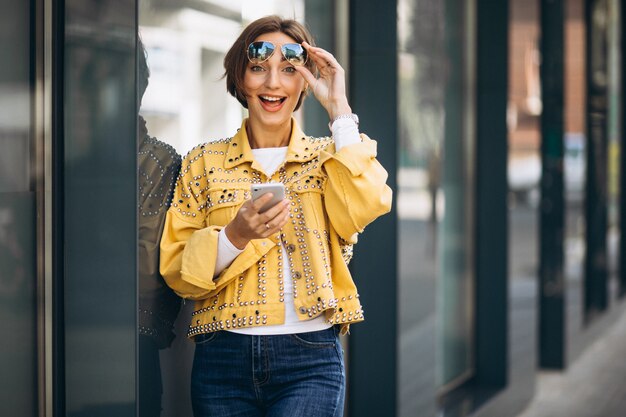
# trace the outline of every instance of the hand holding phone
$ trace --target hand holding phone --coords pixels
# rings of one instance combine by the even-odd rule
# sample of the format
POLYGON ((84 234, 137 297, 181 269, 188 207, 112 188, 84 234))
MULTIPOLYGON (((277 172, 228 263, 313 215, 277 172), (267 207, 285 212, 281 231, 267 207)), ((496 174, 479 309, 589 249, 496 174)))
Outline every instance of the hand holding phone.
POLYGON ((251 190, 252 200, 256 200, 261 196, 267 193, 272 193, 273 197, 259 209, 258 213, 262 213, 284 200, 285 196, 285 189, 284 184, 279 182, 280 183, 271 183, 251 184, 251 190))
POLYGON ((233 245, 240 249, 244 248, 250 240, 254 239, 265 238, 278 232, 286 223, 289 218, 289 210, 287 202, 285 200, 285 191, 284 184, 280 183, 264 183, 262 184, 252 184, 251 189, 252 199, 246 201, 238 211, 234 219, 226 226, 225 231, 227 237, 233 245), (272 193, 272 198, 262 196, 268 193, 272 193), (262 202, 256 203, 254 201, 262 197, 262 202), (260 209, 255 208, 262 203, 260 209))

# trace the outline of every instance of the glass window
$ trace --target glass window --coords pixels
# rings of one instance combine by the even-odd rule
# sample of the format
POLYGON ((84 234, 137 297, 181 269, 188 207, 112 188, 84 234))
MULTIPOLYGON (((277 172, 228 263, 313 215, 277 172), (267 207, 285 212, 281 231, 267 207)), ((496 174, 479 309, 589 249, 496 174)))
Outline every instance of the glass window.
POLYGON ((566 6, 565 37, 565 107, 564 122, 565 126, 564 149, 565 236, 565 262, 567 327, 568 357, 572 357, 575 335, 582 329, 584 316, 583 294, 585 246, 585 208, 586 162, 587 156, 585 126, 585 73, 585 46, 584 7, 583 2, 568 2, 566 6))
POLYGON ((445 393, 467 379, 473 373, 473 324, 474 304, 472 265, 472 199, 473 181, 471 157, 473 144, 471 106, 473 82, 468 59, 473 53, 472 38, 465 8, 447 8, 446 3, 421 0, 402 0, 398 2, 399 82, 399 165, 398 169, 399 265, 399 416, 436 415, 436 392, 445 393))
POLYGON ((65 11, 63 134, 61 152, 56 156, 63 169, 62 193, 57 194, 63 220, 58 235, 63 237, 62 257, 57 260, 63 267, 63 325, 64 373, 65 387, 57 387, 65 396, 66 414, 77 416, 113 415, 123 417, 135 415, 136 323, 136 158, 135 47, 136 36, 134 3, 103 1, 88 5, 79 0, 64 1, 65 11))
POLYGON ((620 124, 621 106, 620 99, 621 95, 620 64, 620 24, 619 20, 621 3, 616 0, 608 0, 607 5, 607 79, 608 110, 607 115, 607 132, 608 140, 607 159, 608 218, 607 243, 609 278, 609 291, 611 299, 615 300, 618 294, 619 284, 618 272, 620 238, 619 227, 619 199, 620 167, 620 124))
POLYGON ((4 0, 0 2, 0 72, 0 307, 0 332, 5 336, 0 346, 0 366, 2 373, 0 380, 0 415, 13 416, 28 416, 37 414, 37 355, 36 288, 36 218, 35 170, 33 164, 35 159, 32 126, 32 113, 33 97, 31 93, 33 80, 31 69, 33 62, 31 54, 34 30, 31 25, 32 2, 16 2, 4 0))
POLYGON ((542 106, 540 86, 539 49, 539 4, 525 5, 511 0, 509 19, 509 83, 507 117, 508 133, 509 243, 509 354, 510 360, 509 379, 514 391, 520 393, 534 384, 536 341, 537 272, 539 267, 538 238, 538 221, 539 187, 541 175, 540 118, 542 106))

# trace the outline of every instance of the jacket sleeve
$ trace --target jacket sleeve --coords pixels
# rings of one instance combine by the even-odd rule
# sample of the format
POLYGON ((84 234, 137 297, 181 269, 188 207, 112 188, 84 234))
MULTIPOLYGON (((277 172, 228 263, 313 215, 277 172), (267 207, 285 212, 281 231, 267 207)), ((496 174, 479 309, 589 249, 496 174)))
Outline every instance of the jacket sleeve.
MULTIPOLYGON (((170 346, 175 336, 174 323, 181 306, 181 300, 167 285, 159 272, 159 245, 162 234, 166 213, 170 205, 176 179, 180 170, 181 158, 172 146, 147 135, 147 130, 138 135, 138 147, 137 160, 139 179, 138 186, 138 321, 140 334, 150 337, 160 349, 170 346)), ((141 117, 138 126, 143 126, 141 117)))
POLYGON ((337 152, 333 153, 334 147, 321 152, 320 160, 328 177, 324 193, 325 209, 333 226, 341 238, 350 243, 356 243, 358 233, 362 232, 366 226, 378 217, 390 211, 392 200, 392 190, 387 186, 386 182, 388 175, 386 171, 376 159, 376 142, 362 133, 362 142, 343 147, 337 152))
POLYGON ((188 166, 179 177, 171 206, 167 212, 160 247, 160 271, 167 284, 181 297, 194 300, 205 299, 215 294, 255 263, 277 243, 269 239, 260 239, 251 241, 231 265, 214 278, 218 245, 218 236, 222 226, 211 225, 210 216, 206 212, 206 194, 203 190, 204 184, 197 181, 196 173, 188 166))

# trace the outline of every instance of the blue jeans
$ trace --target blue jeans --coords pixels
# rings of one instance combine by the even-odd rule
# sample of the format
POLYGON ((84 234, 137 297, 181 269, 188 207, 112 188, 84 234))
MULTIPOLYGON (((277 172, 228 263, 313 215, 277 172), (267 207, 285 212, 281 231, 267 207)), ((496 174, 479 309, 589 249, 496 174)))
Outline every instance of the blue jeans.
POLYGON ((191 383, 192 404, 195 417, 261 417, 342 417, 345 392, 345 374, 341 347, 335 326, 326 330, 288 335, 253 336, 221 331, 195 336, 196 344, 191 383))

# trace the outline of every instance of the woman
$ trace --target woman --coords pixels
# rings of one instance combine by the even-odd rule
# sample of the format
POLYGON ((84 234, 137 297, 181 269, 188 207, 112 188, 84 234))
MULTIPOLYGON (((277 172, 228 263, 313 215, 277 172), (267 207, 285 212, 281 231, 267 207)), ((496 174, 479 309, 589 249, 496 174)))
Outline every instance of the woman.
POLYGON ((197 343, 192 374, 192 401, 195 416, 342 416, 346 377, 337 333, 346 333, 350 324, 363 320, 363 312, 344 255, 349 254, 359 232, 376 217, 390 211, 391 191, 385 183, 388 174, 376 160, 376 143, 358 132, 358 119, 346 101, 344 71, 332 54, 313 45, 312 37, 300 23, 271 16, 250 23, 235 42, 224 59, 227 89, 250 113, 234 137, 194 147, 183 161, 172 205, 168 212, 161 244, 161 271, 168 284, 182 297, 197 301, 188 335, 197 343), (291 115, 301 104, 309 88, 329 114, 333 138, 310 138, 303 133, 291 115), (278 181, 285 186, 285 199, 262 213, 259 209, 273 198, 270 193, 252 201, 250 185, 278 181))

